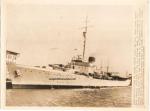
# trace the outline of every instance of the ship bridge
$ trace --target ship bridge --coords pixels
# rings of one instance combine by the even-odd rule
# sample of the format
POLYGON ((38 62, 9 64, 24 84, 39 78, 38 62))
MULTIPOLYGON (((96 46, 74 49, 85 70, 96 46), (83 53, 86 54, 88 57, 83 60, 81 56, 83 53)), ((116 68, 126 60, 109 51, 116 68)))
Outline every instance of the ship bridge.
MULTIPOLYGON (((89 75, 87 74, 94 73, 96 69, 96 67, 93 63, 93 59, 92 61, 90 56, 89 58, 90 58, 88 62, 84 61, 83 60, 80 56, 76 56, 78 57, 74 57, 71 62, 70 65, 71 68, 75 70, 79 73, 83 73, 89 75)), ((94 60, 95 62, 95 59, 94 60)))

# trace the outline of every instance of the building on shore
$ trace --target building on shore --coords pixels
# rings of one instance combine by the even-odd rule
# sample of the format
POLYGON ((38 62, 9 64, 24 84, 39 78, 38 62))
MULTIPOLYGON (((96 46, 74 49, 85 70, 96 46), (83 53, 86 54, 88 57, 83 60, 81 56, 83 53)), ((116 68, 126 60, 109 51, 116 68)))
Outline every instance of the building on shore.
POLYGON ((19 53, 7 50, 6 53, 6 62, 7 64, 12 63, 16 63, 16 61, 17 57, 21 54, 19 53))

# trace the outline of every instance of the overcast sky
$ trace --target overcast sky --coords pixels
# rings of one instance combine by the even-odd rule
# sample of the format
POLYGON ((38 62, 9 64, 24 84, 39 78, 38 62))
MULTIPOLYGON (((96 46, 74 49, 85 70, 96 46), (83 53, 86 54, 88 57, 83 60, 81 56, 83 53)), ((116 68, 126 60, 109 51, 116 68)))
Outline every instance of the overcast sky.
POLYGON ((19 64, 34 65, 44 65, 56 63, 66 63, 70 61, 72 56, 76 54, 82 54, 83 44, 83 38, 82 33, 85 22, 86 15, 88 15, 88 24, 89 26, 87 34, 87 38, 86 57, 91 56, 96 57, 96 64, 100 65, 102 61, 104 67, 109 63, 112 71, 131 72, 132 60, 132 22, 133 24, 132 18, 133 14, 131 6, 100 5, 62 5, 42 4, 37 4, 36 1, 31 3, 16 3, 11 1, 7 6, 6 20, 7 24, 7 49, 10 50, 15 51, 21 54, 17 61, 19 64))

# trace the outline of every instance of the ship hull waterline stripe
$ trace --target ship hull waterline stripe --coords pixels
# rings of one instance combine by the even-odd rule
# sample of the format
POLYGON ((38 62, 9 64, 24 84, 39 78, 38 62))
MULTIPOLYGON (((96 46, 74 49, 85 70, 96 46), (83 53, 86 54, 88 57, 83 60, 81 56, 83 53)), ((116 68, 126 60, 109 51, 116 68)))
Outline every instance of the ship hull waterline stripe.
POLYGON ((19 84, 12 84, 12 88, 15 89, 71 89, 86 88, 96 88, 94 89, 99 88, 114 87, 130 87, 128 86, 85 86, 71 85, 33 85, 19 84))

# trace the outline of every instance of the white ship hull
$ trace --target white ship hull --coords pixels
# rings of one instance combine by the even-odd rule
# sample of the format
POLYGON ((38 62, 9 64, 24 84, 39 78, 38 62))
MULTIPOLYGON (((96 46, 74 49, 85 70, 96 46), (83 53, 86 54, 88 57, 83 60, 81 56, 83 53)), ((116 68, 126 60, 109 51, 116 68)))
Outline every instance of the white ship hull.
POLYGON ((110 87, 127 86, 129 86, 131 82, 129 79, 121 81, 117 80, 111 80, 95 79, 89 76, 78 75, 73 73, 60 71, 56 70, 48 69, 44 69, 40 68, 23 66, 19 65, 15 65, 11 64, 12 65, 8 65, 9 78, 11 79, 13 88, 46 88, 81 88, 85 87, 90 88, 110 87), (18 74, 15 72, 18 71, 18 74))

